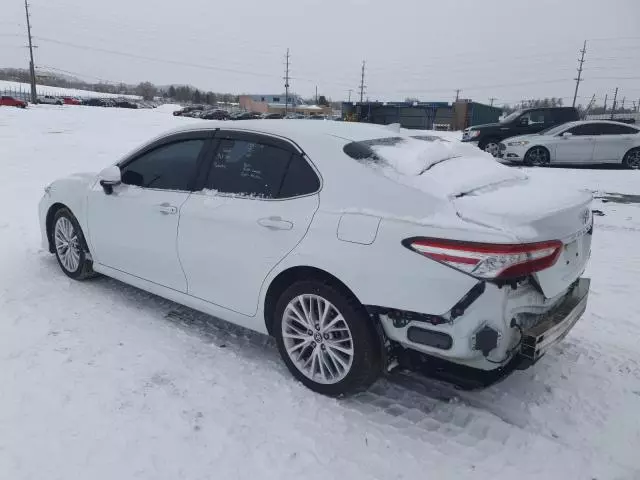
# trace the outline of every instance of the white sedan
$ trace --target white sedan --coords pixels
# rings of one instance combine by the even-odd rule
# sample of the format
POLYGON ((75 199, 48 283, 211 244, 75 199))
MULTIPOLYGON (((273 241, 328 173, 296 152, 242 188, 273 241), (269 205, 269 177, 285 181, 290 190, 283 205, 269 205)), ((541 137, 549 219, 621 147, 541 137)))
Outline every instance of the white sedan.
POLYGON ((529 166, 545 166, 551 164, 620 164, 631 169, 640 169, 640 128, 623 123, 610 121, 595 120, 587 121, 570 122, 544 131, 537 134, 513 137, 505 140, 499 145, 499 157, 506 161, 516 163, 523 163, 529 166))
POLYGON ((98 174, 75 174, 48 185, 39 206, 43 242, 67 276, 81 281, 100 273, 228 321, 275 337, 283 360, 293 375, 309 388, 328 395, 339 395, 365 388, 392 365, 423 365, 467 385, 488 384, 513 368, 531 365, 568 332, 586 308, 589 280, 581 277, 590 253, 592 229, 591 196, 583 192, 559 192, 552 195, 521 172, 504 166, 474 147, 425 133, 364 124, 287 120, 255 121, 236 126, 217 121, 175 130, 150 141, 98 174))

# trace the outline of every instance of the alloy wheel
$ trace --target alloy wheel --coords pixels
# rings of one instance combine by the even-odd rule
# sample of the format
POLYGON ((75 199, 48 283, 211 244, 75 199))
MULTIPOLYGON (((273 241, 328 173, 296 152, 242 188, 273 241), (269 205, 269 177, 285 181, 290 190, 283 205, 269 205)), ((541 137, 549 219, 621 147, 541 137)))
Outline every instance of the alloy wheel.
POLYGON ((637 149, 632 151, 627 154, 626 163, 629 168, 634 169, 640 169, 640 149, 637 149))
POLYGON ((495 142, 490 142, 485 145, 484 150, 486 152, 491 154, 492 156, 497 157, 499 152, 499 144, 495 142))
POLYGON ((334 384, 339 382, 347 376, 353 363, 354 351, 352 334, 343 316, 333 304, 321 296, 308 294, 304 294, 295 297, 289 302, 284 311, 282 325, 282 335, 285 349, 289 358, 298 370, 308 378, 315 382, 323 384, 334 384))
POLYGON ((70 272, 75 272, 78 268, 80 264, 80 252, 78 236, 72 223, 67 217, 62 216, 56 221, 54 232, 54 239, 57 255, 65 269, 70 272))
POLYGON ((545 165, 548 161, 548 156, 547 151, 540 147, 534 147, 527 155, 528 159, 531 165, 536 166, 540 166, 545 165))

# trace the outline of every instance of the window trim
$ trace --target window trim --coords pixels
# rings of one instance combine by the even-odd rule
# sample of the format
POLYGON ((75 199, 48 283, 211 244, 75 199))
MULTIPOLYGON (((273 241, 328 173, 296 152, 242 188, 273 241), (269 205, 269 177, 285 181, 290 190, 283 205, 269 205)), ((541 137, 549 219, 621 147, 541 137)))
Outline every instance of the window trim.
POLYGON ((189 182, 186 190, 180 189, 153 188, 147 187, 136 187, 148 191, 183 192, 192 193, 197 186, 197 182, 201 175, 206 162, 207 156, 211 152, 212 137, 214 136, 215 130, 209 131, 198 131, 182 132, 175 134, 170 134, 161 138, 156 139, 134 151, 116 164, 121 170, 145 155, 165 146, 185 141, 194 140, 203 140, 203 145, 197 158, 195 171, 189 182))
MULTIPOLYGON (((216 129, 210 148, 203 162, 201 174, 194 186, 193 195, 208 196, 212 196, 203 192, 204 187, 213 163, 213 156, 217 151, 219 146, 220 140, 228 138, 253 142, 268 145, 287 150, 293 155, 297 155, 310 166, 318 179, 318 189, 312 192, 295 196, 283 198, 264 198, 239 194, 235 194, 220 192, 215 195, 221 197, 254 201, 286 201, 293 200, 319 194, 324 185, 324 180, 319 170, 307 154, 293 141, 285 137, 274 134, 241 129, 216 129)), ((287 174, 291 159, 284 173, 283 178, 287 174)))

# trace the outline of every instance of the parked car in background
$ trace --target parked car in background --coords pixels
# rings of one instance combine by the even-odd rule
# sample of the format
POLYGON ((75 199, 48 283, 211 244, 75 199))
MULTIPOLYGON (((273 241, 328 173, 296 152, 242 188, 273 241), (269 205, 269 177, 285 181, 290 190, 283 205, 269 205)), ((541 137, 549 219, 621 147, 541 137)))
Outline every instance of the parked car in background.
POLYGON ((38 103, 45 104, 59 105, 63 105, 63 101, 61 98, 49 95, 45 95, 43 96, 39 96, 38 99, 38 103))
POLYGON ((28 103, 24 101, 11 96, 5 96, 7 95, 3 96, 0 96, 0 106, 9 106, 21 108, 26 108, 28 103))
POLYGON ((536 133, 556 125, 579 120, 578 111, 572 107, 550 107, 546 108, 532 108, 514 112, 503 119, 498 123, 472 126, 464 130, 462 141, 474 143, 480 148, 495 156, 499 154, 499 143, 503 140, 515 136, 536 133))
POLYGON ((80 100, 74 97, 62 97, 63 103, 67 105, 81 105, 82 103, 80 100))
POLYGON ((550 192, 542 180, 501 164, 473 146, 382 126, 341 122, 260 121, 203 123, 178 128, 149 142, 97 174, 76 174, 48 185, 38 207, 43 245, 56 256, 61 270, 72 279, 83 280, 98 272, 247 328, 273 335, 285 365, 300 382, 322 394, 340 395, 366 388, 392 365, 431 365, 480 387, 515 369, 532 365, 566 335, 585 311, 590 280, 582 278, 589 256, 593 226, 590 193, 569 190, 550 192))
POLYGON ((204 109, 204 105, 191 105, 183 108, 179 110, 174 111, 173 114, 175 116, 189 116, 190 113, 196 111, 200 111, 204 109))
POLYGON ((280 113, 266 113, 261 116, 262 119, 283 119, 284 117, 284 115, 280 113))
POLYGON ((114 106, 119 108, 138 109, 139 105, 133 101, 121 99, 117 99, 119 100, 115 100, 114 104, 116 104, 114 106))
POLYGON ((568 123, 545 130, 537 134, 512 137, 501 142, 498 156, 507 161, 532 166, 545 166, 555 164, 564 164, 581 165, 610 163, 615 164, 621 164, 628 168, 635 169, 640 169, 640 128, 620 122, 597 120, 572 122, 568 123))
POLYGON ((200 116, 201 119, 212 120, 225 120, 229 119, 230 115, 226 110, 218 109, 213 109, 209 110, 205 110, 200 116))
POLYGON ((230 116, 231 121, 232 120, 248 120, 259 119, 261 118, 261 114, 256 112, 238 112, 230 116))
POLYGON ((303 114, 299 113, 289 113, 284 117, 287 119, 304 119, 305 117, 303 114))

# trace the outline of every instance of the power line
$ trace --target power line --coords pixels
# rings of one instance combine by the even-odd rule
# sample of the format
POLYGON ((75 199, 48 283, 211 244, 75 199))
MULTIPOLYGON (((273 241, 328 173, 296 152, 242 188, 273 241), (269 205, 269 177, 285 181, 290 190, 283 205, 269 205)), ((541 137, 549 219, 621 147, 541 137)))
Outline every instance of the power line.
POLYGON ((581 78, 583 67, 584 62, 584 58, 586 51, 586 40, 585 40, 583 45, 583 49, 581 51, 581 57, 579 61, 578 73, 577 78, 573 79, 576 80, 576 84, 575 88, 573 101, 572 106, 575 107, 576 99, 580 82, 581 82, 581 78))

